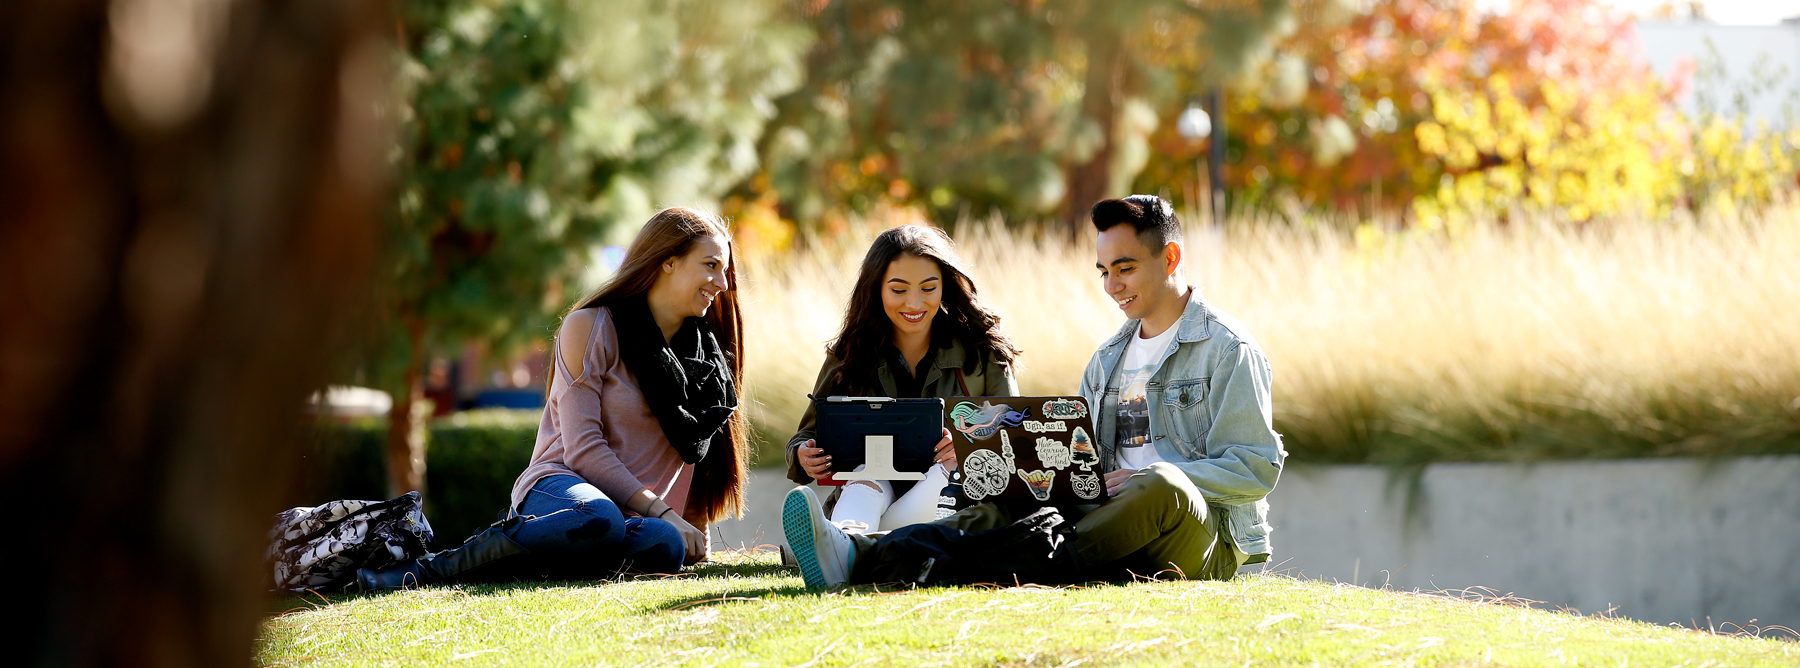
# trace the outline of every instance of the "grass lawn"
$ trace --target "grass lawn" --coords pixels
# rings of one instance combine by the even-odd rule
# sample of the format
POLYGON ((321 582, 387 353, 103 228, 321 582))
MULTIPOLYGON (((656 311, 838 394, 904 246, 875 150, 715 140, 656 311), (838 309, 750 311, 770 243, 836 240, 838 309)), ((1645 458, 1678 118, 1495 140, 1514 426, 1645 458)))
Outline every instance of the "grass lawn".
POLYGON ((772 553, 717 553, 713 562, 676 577, 614 581, 442 587, 375 596, 345 595, 282 600, 264 627, 256 655, 261 665, 699 665, 796 666, 896 665, 1035 665, 1566 666, 1800 666, 1800 643, 1785 639, 1722 635, 1621 620, 1583 617, 1508 604, 1367 589, 1271 575, 1248 576, 1229 582, 1158 582, 1061 588, 944 588, 903 591, 860 587, 825 593, 805 590, 796 571, 779 567, 772 553))

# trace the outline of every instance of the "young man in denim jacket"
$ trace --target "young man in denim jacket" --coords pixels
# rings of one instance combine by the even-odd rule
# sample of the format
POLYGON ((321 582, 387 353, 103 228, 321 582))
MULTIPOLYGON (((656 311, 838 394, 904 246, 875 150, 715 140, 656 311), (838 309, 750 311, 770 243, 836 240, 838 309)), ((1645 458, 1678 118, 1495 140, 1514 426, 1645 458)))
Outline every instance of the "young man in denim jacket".
MULTIPOLYGON (((1257 342, 1236 319, 1211 307, 1181 275, 1182 230, 1170 204, 1156 196, 1136 195, 1097 203, 1090 214, 1098 234, 1097 263, 1105 290, 1130 320, 1091 357, 1079 390, 1093 409, 1109 501, 1080 517, 1075 526, 1074 563, 1086 577, 1116 577, 1125 571, 1199 579, 1230 579, 1242 564, 1265 562, 1270 554, 1266 496, 1275 486, 1285 455, 1272 425, 1270 365, 1257 342)), ((867 577, 880 535, 848 537, 826 522, 810 489, 796 488, 784 502, 784 528, 809 587, 830 587, 867 577)), ((984 502, 936 522, 971 534, 1006 524, 1015 518, 1007 508, 984 502)))

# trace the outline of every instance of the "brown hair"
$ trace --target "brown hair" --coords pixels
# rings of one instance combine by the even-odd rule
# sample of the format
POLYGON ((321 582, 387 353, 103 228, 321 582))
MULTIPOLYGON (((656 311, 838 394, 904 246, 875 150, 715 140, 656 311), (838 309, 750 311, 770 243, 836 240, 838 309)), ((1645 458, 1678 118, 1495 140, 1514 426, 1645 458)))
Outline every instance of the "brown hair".
POLYGON ((892 344, 894 327, 881 305, 880 289, 890 263, 906 254, 934 261, 945 278, 941 312, 933 318, 932 337, 947 336, 961 341, 968 352, 964 362, 964 372, 968 374, 990 359, 1010 365, 1020 352, 998 328, 999 317, 979 297, 965 262, 958 256, 949 237, 939 228, 917 225, 902 225, 885 231, 874 240, 863 261, 839 334, 826 350, 842 363, 832 384, 836 391, 858 393, 872 391, 884 349, 892 344))
MULTIPOLYGON (((617 273, 599 288, 575 302, 565 314, 585 308, 603 305, 647 293, 660 275, 661 265, 670 258, 686 255, 698 239, 709 236, 724 239, 732 256, 726 268, 727 289, 717 295, 705 317, 724 351, 737 394, 743 396, 742 320, 738 292, 737 264, 739 255, 724 221, 710 213, 682 206, 662 210, 648 220, 628 249, 617 273)), ((688 495, 688 507, 700 510, 699 516, 709 523, 730 517, 741 517, 744 510, 749 428, 742 403, 725 425, 727 448, 716 442, 706 457, 695 465, 695 476, 688 495)))

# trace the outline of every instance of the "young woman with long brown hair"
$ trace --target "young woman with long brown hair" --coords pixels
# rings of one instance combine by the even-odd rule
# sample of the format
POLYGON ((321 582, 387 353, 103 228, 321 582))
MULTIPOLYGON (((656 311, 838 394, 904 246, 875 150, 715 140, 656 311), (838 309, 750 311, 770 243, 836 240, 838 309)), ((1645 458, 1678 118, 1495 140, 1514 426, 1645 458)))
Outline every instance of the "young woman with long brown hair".
POLYGON ((619 569, 671 573, 708 555, 708 524, 743 511, 748 428, 738 404, 743 365, 735 254, 726 225, 717 217, 694 209, 670 208, 653 216, 638 234, 615 278, 571 306, 555 337, 553 375, 530 464, 514 483, 510 518, 471 537, 461 546, 383 571, 358 571, 358 584, 367 591, 453 580, 507 561, 506 573, 606 578, 619 569))
MULTIPOLYGON (((865 256, 840 331, 830 346, 813 393, 816 398, 835 395, 896 397, 1017 396, 1018 390, 1011 366, 1020 352, 998 328, 999 318, 979 297, 967 264, 958 256, 948 235, 933 227, 906 224, 879 234, 865 256)), ((834 495, 831 521, 850 530, 876 531, 933 520, 949 473, 957 466, 946 430, 926 479, 917 483, 861 480, 849 483, 834 495)), ((813 442, 817 416, 809 409, 787 447, 788 477, 801 484, 830 477, 830 458, 813 442)))

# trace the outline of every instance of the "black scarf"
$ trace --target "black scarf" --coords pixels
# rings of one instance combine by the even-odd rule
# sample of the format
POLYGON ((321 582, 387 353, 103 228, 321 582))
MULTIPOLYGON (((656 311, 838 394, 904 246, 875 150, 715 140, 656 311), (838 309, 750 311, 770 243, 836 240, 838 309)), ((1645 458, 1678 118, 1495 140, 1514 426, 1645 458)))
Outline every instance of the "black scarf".
POLYGON ((710 446, 737 407, 738 401, 726 358, 708 323, 701 317, 688 317, 678 332, 665 344, 662 333, 649 308, 644 294, 609 303, 620 344, 620 355, 636 378, 646 401, 669 441, 686 463, 695 463, 706 457, 710 446))

